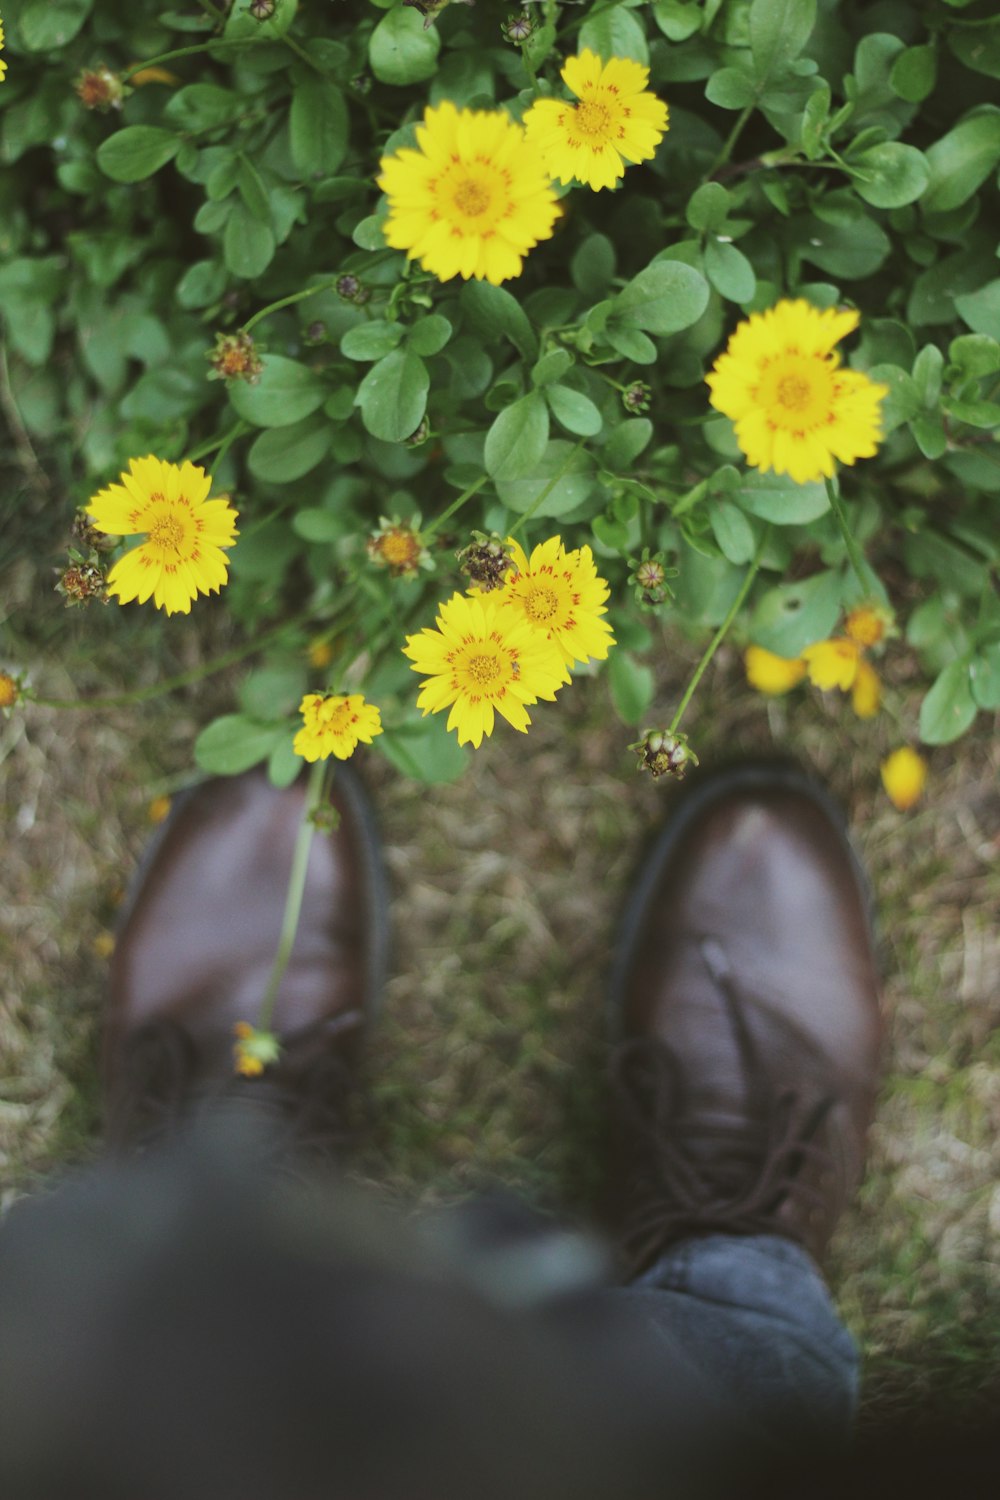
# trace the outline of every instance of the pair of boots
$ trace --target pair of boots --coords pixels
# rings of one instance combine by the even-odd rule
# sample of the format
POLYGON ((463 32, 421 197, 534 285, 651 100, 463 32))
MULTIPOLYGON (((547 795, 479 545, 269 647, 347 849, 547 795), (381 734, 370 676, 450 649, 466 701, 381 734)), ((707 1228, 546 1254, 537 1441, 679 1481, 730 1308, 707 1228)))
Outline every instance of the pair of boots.
MULTIPOLYGON (((613 1145, 609 1199, 630 1276, 639 1273, 681 1238, 712 1232, 785 1235, 821 1261, 835 1224, 859 1181, 877 1084, 880 1035, 877 970, 867 888, 838 816, 826 795, 794 767, 748 763, 701 780, 682 801, 647 853, 621 925, 611 981, 613 1145)), ((387 968, 389 929, 386 890, 372 812, 355 773, 343 766, 333 789, 340 826, 313 838, 298 934, 278 998, 274 1022, 283 1044, 282 1058, 260 1078, 239 1077, 233 1068, 233 1026, 255 1018, 276 949, 293 849, 303 810, 304 783, 277 790, 259 773, 205 783, 179 802, 141 869, 114 952, 105 1059, 109 1138, 113 1146, 133 1150, 233 1094, 243 1094, 277 1123, 292 1151, 339 1155, 346 1140, 345 1108, 387 968)))

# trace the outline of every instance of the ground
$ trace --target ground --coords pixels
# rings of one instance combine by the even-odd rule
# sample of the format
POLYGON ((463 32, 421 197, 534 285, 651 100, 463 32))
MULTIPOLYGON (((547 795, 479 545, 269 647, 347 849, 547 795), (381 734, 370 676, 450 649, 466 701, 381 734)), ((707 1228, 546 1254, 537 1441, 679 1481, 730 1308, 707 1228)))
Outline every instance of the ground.
MULTIPOLYGON (((438 1201, 500 1178, 542 1204, 584 1221, 596 1191, 603 1122, 603 986, 616 916, 645 835, 662 817, 674 789, 636 774, 599 673, 538 710, 527 739, 501 725, 458 784, 427 790, 404 780, 371 751, 363 765, 380 810, 394 895, 395 957, 381 1024, 372 1051, 373 1124, 356 1171, 395 1196, 438 1201)), ((845 806, 878 896, 890 1041, 866 1184, 836 1239, 830 1280, 865 1354, 868 1419, 929 1394, 965 1409, 987 1410, 1000 1389, 1000 913, 998 743, 985 715, 975 734, 932 754, 928 796, 911 814, 895 813, 879 787, 877 761, 898 739, 886 716, 862 724, 838 695, 804 694, 768 703, 745 688, 738 652, 725 647, 703 681, 686 726, 705 765, 732 753, 790 752, 830 782, 845 806)), ((107 950, 116 907, 150 830, 148 803, 191 777, 191 741, 206 717, 231 705, 232 676, 142 706, 98 713, 32 708, 0 721, 5 850, 0 930, 0 1176, 4 1204, 97 1150, 100 1126, 98 1057, 107 950)), ((124 682, 152 684, 227 639, 224 608, 204 601, 200 636, 182 618, 170 622, 166 646, 148 612, 117 607, 51 614, 14 637, 40 691, 56 697, 119 690, 124 682)), ((658 652, 655 718, 667 718, 697 657, 695 647, 667 631, 658 652)), ((894 709, 912 725, 919 693, 914 661, 902 645, 886 659, 894 709)), ((4 596, 15 628, 48 574, 24 557, 7 570, 4 596)))

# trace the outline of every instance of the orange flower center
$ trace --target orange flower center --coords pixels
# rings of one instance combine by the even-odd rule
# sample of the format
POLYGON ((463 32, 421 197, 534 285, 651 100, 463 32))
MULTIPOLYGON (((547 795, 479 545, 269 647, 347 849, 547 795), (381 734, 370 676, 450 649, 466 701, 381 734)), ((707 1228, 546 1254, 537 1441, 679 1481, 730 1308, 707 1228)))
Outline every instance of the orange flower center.
POLYGON ((574 122, 581 134, 592 139, 608 136, 611 124, 611 111, 606 105, 594 100, 588 100, 578 105, 574 112, 574 122))
POLYGON ((416 562, 418 555, 416 540, 412 533, 396 531, 387 533, 379 540, 378 549, 386 563, 397 566, 416 562))
POLYGON ((500 675, 501 670, 499 660, 495 654, 478 654, 470 657, 467 663, 467 668, 471 676, 479 686, 486 687, 495 682, 500 675))
POLYGON ((491 201, 491 192, 482 183, 467 178, 457 186, 454 192, 453 201, 456 208, 467 217, 479 217, 489 208, 491 201))
POLYGON ((540 623, 548 621, 556 614, 558 607, 558 598, 556 592, 552 588, 544 586, 534 586, 528 593, 524 601, 525 613, 533 622, 540 623))

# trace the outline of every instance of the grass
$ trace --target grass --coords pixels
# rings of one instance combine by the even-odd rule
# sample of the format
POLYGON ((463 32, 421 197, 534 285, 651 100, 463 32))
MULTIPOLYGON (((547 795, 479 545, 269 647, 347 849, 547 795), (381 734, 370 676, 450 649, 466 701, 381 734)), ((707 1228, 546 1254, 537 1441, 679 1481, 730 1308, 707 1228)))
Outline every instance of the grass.
MULTIPOLYGON (((424 789, 405 782, 375 755, 365 763, 380 811, 394 891, 395 963, 371 1060, 372 1128, 356 1173, 394 1195, 433 1203, 496 1181, 511 1184, 539 1204, 584 1220, 597 1191, 603 1136, 603 988, 617 913, 645 834, 663 815, 671 790, 636 775, 624 747, 633 735, 613 721, 603 678, 581 679, 557 706, 542 706, 526 742, 500 730, 455 786, 424 789)), ((847 807, 880 901, 890 1038, 885 1082, 864 1189, 836 1238, 830 1275, 842 1308, 866 1355, 868 1422, 931 1396, 967 1411, 986 1409, 1000 1384, 1000 993, 998 748, 985 718, 978 733, 932 755, 931 794, 910 816, 895 814, 878 786, 877 760, 897 741, 887 717, 862 725, 839 697, 805 696, 767 703, 745 689, 737 652, 725 646, 706 677, 686 726, 704 765, 734 753, 791 752, 829 781, 847 807)), ((231 677, 130 712, 92 715, 33 709, 0 723, 6 841, 0 933, 0 1169, 4 1202, 97 1150, 100 1119, 98 1052, 105 969, 99 948, 149 830, 149 799, 187 774, 192 740, 201 722, 229 702, 231 677)), ((66 614, 46 603, 13 644, 52 695, 102 690, 130 671, 146 682, 190 664, 202 641, 181 621, 171 621, 165 646, 157 624, 137 610, 66 614)), ((668 636, 659 661, 656 716, 667 717, 696 658, 691 645, 668 636)), ((18 621, 44 585, 44 569, 21 557, 7 579, 18 621)), ((914 723, 913 665, 897 646, 886 665, 905 722, 914 723)), ((205 609, 209 632, 225 644, 224 613, 205 609)))

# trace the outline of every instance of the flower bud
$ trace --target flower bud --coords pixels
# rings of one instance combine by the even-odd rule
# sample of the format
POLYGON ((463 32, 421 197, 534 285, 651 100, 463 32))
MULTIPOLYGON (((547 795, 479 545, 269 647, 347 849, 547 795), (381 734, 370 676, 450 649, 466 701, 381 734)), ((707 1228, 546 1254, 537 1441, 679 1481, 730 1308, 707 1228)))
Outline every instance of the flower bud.
POLYGON ((536 29, 534 20, 528 12, 523 11, 517 14, 510 15, 501 25, 501 34, 504 40, 514 45, 521 45, 531 37, 536 29))
POLYGON ((622 404, 627 412, 634 415, 644 413, 649 410, 653 394, 650 386, 642 381, 634 381, 626 388, 621 393, 622 404))
POLYGON ((344 300, 359 306, 364 304, 369 300, 371 293, 354 274, 347 273, 338 278, 335 287, 337 294, 344 300))
POLYGON ((627 748, 638 754, 637 770, 648 770, 655 780, 664 775, 671 775, 679 780, 683 779, 689 764, 698 765, 698 758, 689 746, 685 735, 673 734, 666 730, 654 729, 646 731, 641 739, 627 748))

